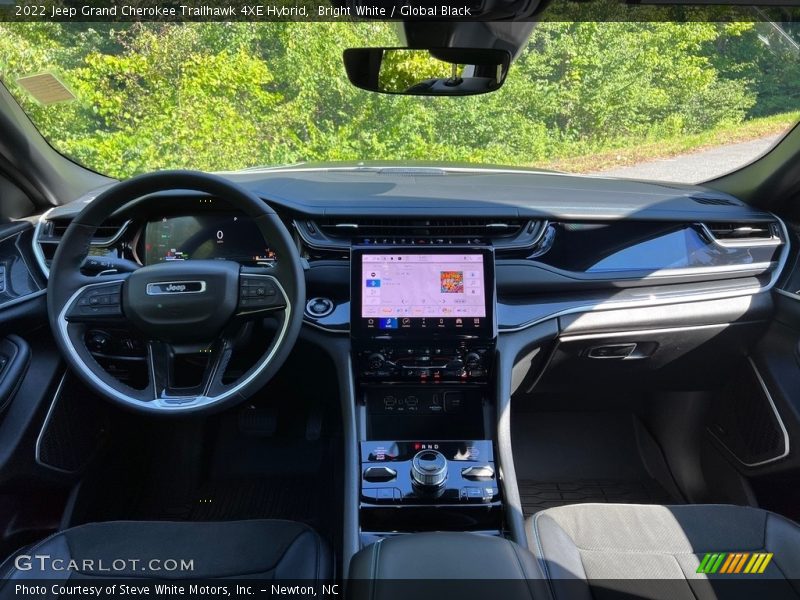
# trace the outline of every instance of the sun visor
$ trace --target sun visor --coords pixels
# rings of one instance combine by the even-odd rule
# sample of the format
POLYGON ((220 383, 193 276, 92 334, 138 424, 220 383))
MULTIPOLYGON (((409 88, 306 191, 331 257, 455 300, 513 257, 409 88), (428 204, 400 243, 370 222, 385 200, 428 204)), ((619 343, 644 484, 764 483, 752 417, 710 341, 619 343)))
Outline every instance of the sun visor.
POLYGON ((71 92, 61 80, 52 73, 46 72, 17 78, 16 83, 27 91, 36 101, 43 105, 47 105, 75 100, 76 96, 71 92))

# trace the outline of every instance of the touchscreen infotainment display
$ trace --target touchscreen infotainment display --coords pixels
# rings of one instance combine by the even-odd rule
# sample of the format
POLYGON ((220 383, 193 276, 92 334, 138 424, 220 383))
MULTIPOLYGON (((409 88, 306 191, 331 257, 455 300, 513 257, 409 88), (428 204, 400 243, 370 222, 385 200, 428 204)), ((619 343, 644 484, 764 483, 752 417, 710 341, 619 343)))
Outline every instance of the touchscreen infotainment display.
POLYGON ((382 251, 359 252, 354 255, 358 276, 353 278, 353 285, 358 287, 358 315, 362 330, 388 333, 415 333, 445 331, 482 334, 492 329, 493 281, 491 254, 484 251, 459 250, 435 252, 407 251, 382 251))

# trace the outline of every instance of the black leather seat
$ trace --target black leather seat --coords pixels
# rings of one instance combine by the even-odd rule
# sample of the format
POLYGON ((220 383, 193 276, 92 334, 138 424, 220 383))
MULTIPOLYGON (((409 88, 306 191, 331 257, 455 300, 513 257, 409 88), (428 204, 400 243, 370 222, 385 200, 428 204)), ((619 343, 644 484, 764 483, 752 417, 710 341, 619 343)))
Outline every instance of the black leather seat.
POLYGON ((579 504, 545 510, 526 520, 526 531, 529 547, 538 560, 555 598, 595 599, 602 598, 667 598, 671 600, 733 597, 800 598, 800 526, 784 517, 756 508, 727 505, 685 505, 673 506, 606 504, 579 504), (722 555, 717 572, 708 574, 699 566, 707 553, 722 555), (763 572, 746 573, 747 565, 755 565, 759 554, 772 553, 768 561, 762 557, 763 572), (722 566, 731 554, 732 573, 724 573, 722 566))
POLYGON ((15 584, 24 579, 73 581, 77 579, 95 579, 99 577, 186 580, 237 578, 326 581, 332 577, 332 557, 324 542, 315 531, 303 524, 280 520, 252 520, 232 522, 148 522, 122 521, 87 524, 59 532, 9 558, 3 566, 0 598, 13 597, 15 584), (99 571, 100 560, 105 568, 114 566, 112 571, 99 571), (191 568, 180 568, 181 562, 191 561, 191 568), (48 556, 44 563, 35 556, 48 556))
POLYGON ((384 538, 359 551, 351 560, 346 599, 351 600, 474 600, 549 600, 547 587, 533 555, 524 548, 509 540, 501 537, 461 532, 412 533, 384 538))

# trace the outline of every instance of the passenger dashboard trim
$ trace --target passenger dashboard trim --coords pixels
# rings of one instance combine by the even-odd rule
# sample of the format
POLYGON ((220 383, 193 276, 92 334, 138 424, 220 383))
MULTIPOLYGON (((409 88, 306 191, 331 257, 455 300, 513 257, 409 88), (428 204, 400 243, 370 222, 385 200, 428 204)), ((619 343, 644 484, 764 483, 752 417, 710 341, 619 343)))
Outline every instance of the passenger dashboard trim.
MULTIPOLYGON (((498 327, 498 333, 511 333, 521 331, 553 318, 559 317, 571 314, 596 311, 656 306, 708 300, 715 300, 743 296, 750 296, 771 290, 774 286, 781 274, 787 261, 790 249, 790 236, 783 220, 773 214, 782 231, 784 243, 777 265, 771 274, 769 282, 763 286, 726 291, 712 292, 700 292, 696 294, 682 294, 678 296, 665 297, 660 299, 651 297, 646 300, 630 300, 577 306, 562 310, 541 318, 535 319, 515 327, 498 327)), ((752 268, 753 264, 746 267, 752 268)))

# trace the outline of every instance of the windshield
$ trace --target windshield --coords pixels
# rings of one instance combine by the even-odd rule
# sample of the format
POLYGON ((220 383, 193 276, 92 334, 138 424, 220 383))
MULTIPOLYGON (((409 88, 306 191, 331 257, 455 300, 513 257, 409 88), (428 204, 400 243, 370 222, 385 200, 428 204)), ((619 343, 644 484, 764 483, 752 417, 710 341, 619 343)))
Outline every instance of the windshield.
POLYGON ((725 173, 765 152, 800 117, 800 71, 796 33, 772 23, 556 22, 539 24, 511 67, 505 85, 497 92, 471 97, 390 96, 359 90, 347 81, 341 52, 348 47, 403 45, 390 23, 316 23, 0 23, 0 77, 44 136, 59 151, 96 171, 120 178, 158 169, 179 168, 219 171, 311 161, 407 160, 453 161, 694 182, 725 173))

